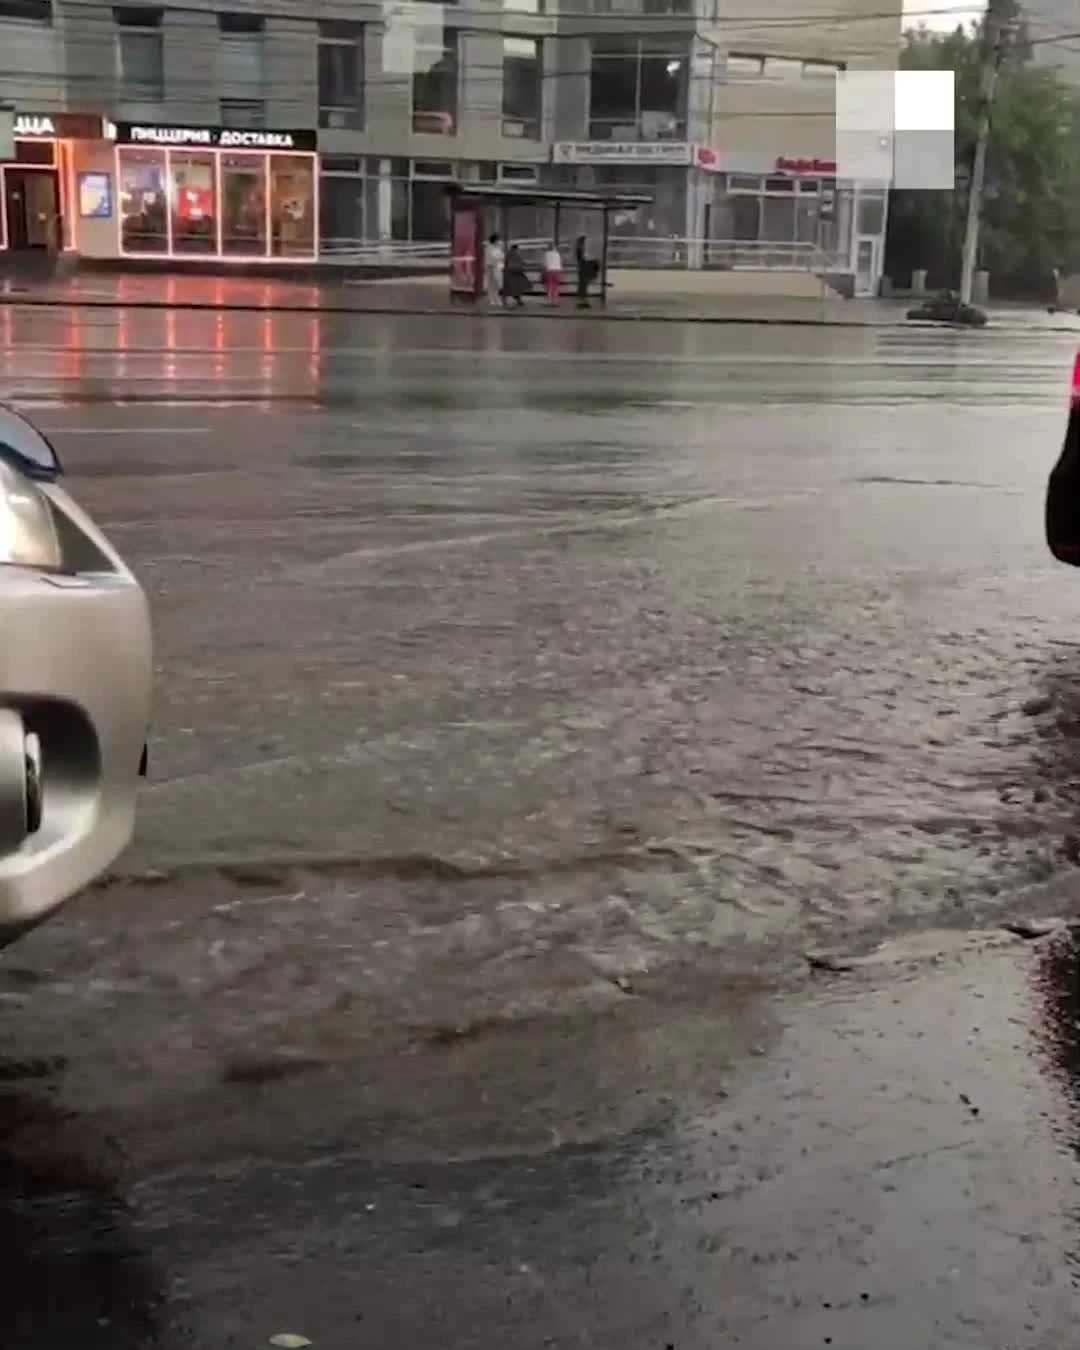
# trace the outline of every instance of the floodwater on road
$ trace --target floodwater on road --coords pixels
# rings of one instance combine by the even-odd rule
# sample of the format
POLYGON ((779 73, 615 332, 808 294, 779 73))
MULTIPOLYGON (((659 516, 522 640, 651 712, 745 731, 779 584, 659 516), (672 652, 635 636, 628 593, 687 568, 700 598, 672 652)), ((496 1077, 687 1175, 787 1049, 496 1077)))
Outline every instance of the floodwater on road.
POLYGON ((113 1012, 114 1092, 163 1059, 198 1076, 265 1049, 329 1055, 619 1005, 631 991, 710 1008, 739 1001, 737 980, 783 971, 810 946, 863 947, 887 934, 983 922, 1018 904, 1061 907, 1080 859, 1080 650, 1076 631, 1080 578, 1051 563, 1041 537, 1042 486, 1061 436, 1072 339, 1052 334, 756 329, 552 322, 5 310, 0 380, 54 435, 77 492, 146 579, 156 616, 159 671, 150 770, 137 841, 111 885, 23 943, 17 961, 37 973, 35 1037, 61 1036, 76 999, 92 1017, 113 1012))

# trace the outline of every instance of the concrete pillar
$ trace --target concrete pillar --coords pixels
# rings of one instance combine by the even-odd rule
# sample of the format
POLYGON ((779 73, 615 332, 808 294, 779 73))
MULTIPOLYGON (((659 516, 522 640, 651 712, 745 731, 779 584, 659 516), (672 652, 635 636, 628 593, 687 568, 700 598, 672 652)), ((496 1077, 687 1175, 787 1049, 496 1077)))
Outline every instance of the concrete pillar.
POLYGON ((923 268, 919 268, 914 270, 912 274, 912 290, 913 294, 920 296, 925 294, 927 289, 927 269, 923 268))
POLYGON ((377 219, 376 232, 380 242, 390 241, 392 236, 392 161, 388 159, 379 160, 376 204, 377 208, 377 219))

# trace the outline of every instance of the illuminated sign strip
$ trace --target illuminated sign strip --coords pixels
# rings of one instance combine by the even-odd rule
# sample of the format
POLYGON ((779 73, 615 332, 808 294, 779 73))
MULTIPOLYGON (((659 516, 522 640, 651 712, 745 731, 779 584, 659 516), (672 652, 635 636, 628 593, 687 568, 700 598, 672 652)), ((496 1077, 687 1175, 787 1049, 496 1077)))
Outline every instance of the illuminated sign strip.
POLYGON ((285 130, 239 129, 204 126, 184 126, 120 123, 116 126, 116 141, 124 145, 157 146, 272 151, 290 151, 313 152, 317 146, 317 133, 311 129, 285 130))

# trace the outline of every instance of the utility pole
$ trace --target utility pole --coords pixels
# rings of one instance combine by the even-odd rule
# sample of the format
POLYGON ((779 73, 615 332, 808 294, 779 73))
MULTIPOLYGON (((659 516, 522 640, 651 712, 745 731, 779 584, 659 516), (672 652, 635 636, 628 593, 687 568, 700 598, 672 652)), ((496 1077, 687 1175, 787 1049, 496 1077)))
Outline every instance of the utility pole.
POLYGON ((1002 0, 989 0, 985 21, 983 63, 980 87, 980 114, 967 203, 967 211, 961 263, 960 302, 970 306, 977 258, 979 230, 984 189, 992 110, 1005 36, 1005 29, 999 9, 1002 0))

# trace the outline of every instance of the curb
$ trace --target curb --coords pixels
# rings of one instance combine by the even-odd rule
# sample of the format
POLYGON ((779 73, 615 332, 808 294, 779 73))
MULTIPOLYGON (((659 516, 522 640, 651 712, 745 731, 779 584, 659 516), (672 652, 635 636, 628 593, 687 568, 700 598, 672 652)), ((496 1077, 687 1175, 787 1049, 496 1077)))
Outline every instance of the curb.
POLYGON ((333 314, 414 317, 495 318, 511 321, 522 318, 549 321, 583 320, 589 322, 654 323, 741 326, 784 326, 875 330, 908 327, 907 320, 872 321, 802 317, 707 315, 570 309, 549 311, 539 309, 524 314, 470 309, 380 305, 363 307, 330 303, 315 305, 281 303, 269 304, 199 301, 121 300, 112 298, 23 296, 7 294, 0 296, 0 306, 81 309, 115 309, 159 311, 266 313, 289 313, 311 315, 333 314))

